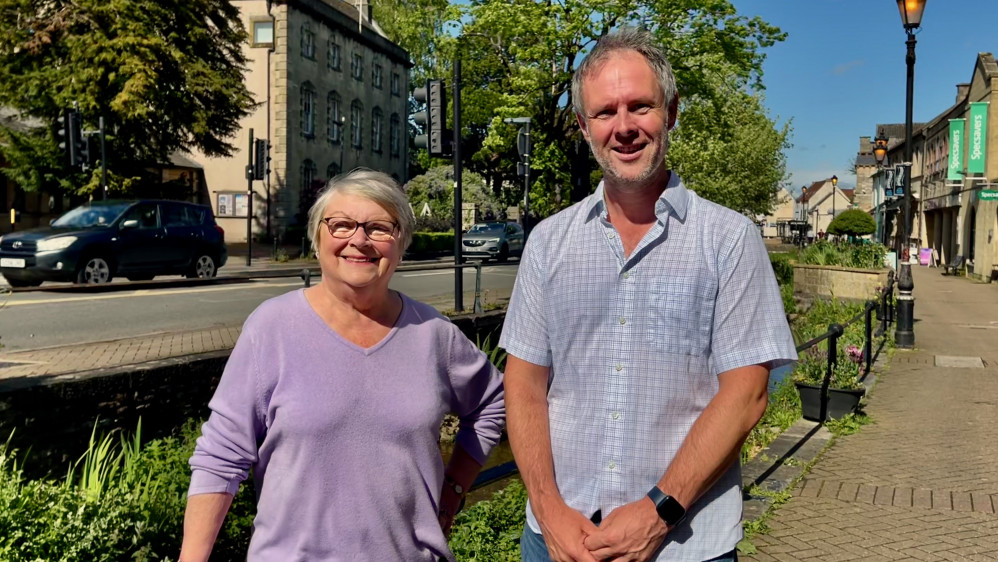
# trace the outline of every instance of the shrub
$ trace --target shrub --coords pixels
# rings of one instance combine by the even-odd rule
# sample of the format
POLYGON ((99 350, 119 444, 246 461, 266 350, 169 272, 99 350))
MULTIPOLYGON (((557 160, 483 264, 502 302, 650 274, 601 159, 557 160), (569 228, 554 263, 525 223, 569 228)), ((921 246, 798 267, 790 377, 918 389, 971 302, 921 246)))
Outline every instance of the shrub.
POLYGON ((458 514, 453 525, 449 541, 449 546, 458 561, 499 562, 519 562, 520 558, 519 537, 525 523, 526 489, 519 480, 515 480, 504 489, 495 493, 490 500, 477 503, 458 514))
POLYGON ((879 270, 884 268, 883 262, 887 249, 880 243, 834 243, 822 240, 798 252, 798 263, 810 265, 835 266, 879 270))
POLYGON ((769 256, 778 284, 781 285, 793 285, 793 264, 790 255, 785 253, 771 253, 769 256))
POLYGON ((868 235, 876 232, 876 224, 872 216, 865 212, 859 209, 848 209, 834 218, 828 227, 828 233, 832 235, 846 235, 855 237, 868 235))
POLYGON ((415 232, 413 238, 413 242, 406 253, 413 254, 439 252, 445 252, 453 249, 454 243, 454 237, 453 233, 424 232, 415 232))

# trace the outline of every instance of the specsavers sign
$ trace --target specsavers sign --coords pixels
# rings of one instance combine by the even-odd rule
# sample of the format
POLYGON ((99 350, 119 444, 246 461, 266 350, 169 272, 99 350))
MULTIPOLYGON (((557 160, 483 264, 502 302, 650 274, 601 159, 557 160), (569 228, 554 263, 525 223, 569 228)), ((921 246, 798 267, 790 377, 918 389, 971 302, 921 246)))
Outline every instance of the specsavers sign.
POLYGON ((965 126, 965 119, 954 119, 949 121, 950 127, 949 158, 947 180, 956 181, 962 181, 963 177, 961 173, 963 170, 963 150, 965 126))
POLYGON ((988 104, 987 102, 976 102, 970 104, 970 124, 967 165, 968 173, 985 173, 986 139, 988 104))

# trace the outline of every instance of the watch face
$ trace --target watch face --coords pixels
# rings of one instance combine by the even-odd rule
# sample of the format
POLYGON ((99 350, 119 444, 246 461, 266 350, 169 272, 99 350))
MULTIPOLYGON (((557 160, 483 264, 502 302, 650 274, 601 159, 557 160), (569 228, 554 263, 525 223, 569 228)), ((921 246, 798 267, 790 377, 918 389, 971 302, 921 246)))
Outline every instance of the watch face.
POLYGON ((460 484, 456 483, 454 483, 453 488, 455 492, 460 495, 464 493, 464 489, 463 488, 460 484))

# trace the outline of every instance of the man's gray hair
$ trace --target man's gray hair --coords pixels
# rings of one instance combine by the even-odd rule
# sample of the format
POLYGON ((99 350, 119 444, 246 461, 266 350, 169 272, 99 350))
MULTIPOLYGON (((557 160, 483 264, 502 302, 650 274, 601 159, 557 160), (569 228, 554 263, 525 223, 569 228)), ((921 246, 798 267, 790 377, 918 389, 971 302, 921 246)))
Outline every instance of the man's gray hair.
POLYGON ((586 119, 582 90, 582 83, 606 63, 610 56, 620 51, 635 51, 644 57, 654 72, 663 91, 666 111, 670 108, 677 95, 677 88, 671 65, 649 31, 626 27, 610 33, 601 38, 593 49, 586 57, 574 73, 571 87, 573 110, 582 119, 586 119))
POLYGON ((398 238, 403 253, 411 243, 415 225, 415 218, 404 191, 392 177, 384 173, 364 168, 358 168, 350 172, 332 178, 318 195, 308 214, 307 232, 314 252, 318 254, 323 215, 331 199, 338 194, 357 196, 371 201, 384 208, 398 225, 399 233, 398 238))

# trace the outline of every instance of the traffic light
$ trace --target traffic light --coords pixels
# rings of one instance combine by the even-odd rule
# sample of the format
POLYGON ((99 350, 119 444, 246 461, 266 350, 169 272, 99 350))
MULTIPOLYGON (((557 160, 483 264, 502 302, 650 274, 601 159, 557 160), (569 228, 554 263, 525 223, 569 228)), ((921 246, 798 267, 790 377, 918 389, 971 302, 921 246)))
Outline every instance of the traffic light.
POLYGON ((254 139, 254 152, 253 179, 258 180, 263 180, 270 170, 270 160, 269 151, 270 147, 268 139, 254 139))
POLYGON ((80 113, 75 110, 65 110, 57 119, 57 134, 59 142, 58 147, 66 154, 66 161, 69 167, 85 169, 89 162, 89 148, 81 130, 82 119, 80 113))
POLYGON ((423 127, 424 134, 416 136, 414 142, 417 148, 426 148, 430 156, 437 157, 449 157, 451 153, 452 143, 450 131, 446 127, 446 112, 447 106, 445 85, 442 80, 433 79, 428 81, 426 86, 414 90, 413 95, 417 102, 427 104, 426 111, 417 112, 414 116, 414 121, 423 127))

